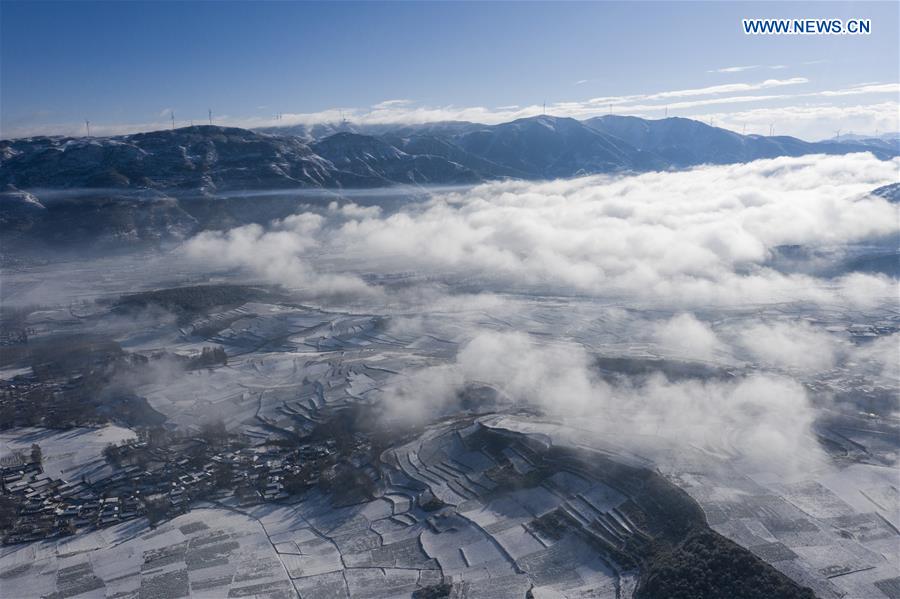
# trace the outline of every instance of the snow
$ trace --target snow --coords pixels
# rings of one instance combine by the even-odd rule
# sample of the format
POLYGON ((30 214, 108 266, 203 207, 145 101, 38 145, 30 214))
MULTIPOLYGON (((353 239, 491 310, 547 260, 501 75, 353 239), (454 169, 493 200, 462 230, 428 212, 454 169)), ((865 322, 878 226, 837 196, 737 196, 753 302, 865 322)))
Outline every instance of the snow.
POLYGON ((42 448, 44 473, 52 478, 73 481, 80 480, 83 475, 89 479, 101 476, 104 472, 111 473, 102 454, 102 450, 109 444, 118 444, 122 441, 135 438, 135 433, 129 429, 114 425, 109 425, 97 428, 79 427, 65 430, 34 428, 17 428, 0 432, 0 459, 17 451, 29 454, 31 446, 34 442, 42 448))
POLYGON ((4 596, 25 599, 53 594, 74 595, 77 588, 93 588, 93 593, 108 596, 118 592, 139 592, 142 596, 167 597, 237 595, 257 587, 260 597, 276 597, 278 590, 290 589, 291 585, 272 546, 259 523, 243 515, 220 509, 198 509, 161 525, 158 529, 150 529, 144 521, 132 522, 80 535, 71 539, 17 546, 15 550, 0 557, 4 596))

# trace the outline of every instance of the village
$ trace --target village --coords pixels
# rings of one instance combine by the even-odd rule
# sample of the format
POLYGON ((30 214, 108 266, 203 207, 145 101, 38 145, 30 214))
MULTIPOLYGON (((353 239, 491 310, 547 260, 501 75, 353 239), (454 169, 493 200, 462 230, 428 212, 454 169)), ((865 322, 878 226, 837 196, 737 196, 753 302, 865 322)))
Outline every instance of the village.
POLYGON ((324 488, 340 486, 340 496, 368 499, 374 486, 364 466, 372 461, 372 443, 361 433, 328 439, 315 435, 299 443, 282 442, 252 447, 241 437, 227 433, 221 423, 210 423, 195 434, 185 435, 159 428, 141 430, 137 438, 106 446, 102 455, 112 467, 96 478, 84 476, 76 480, 54 479, 43 472, 40 445, 33 445, 30 454, 19 452, 5 458, 0 467, 0 523, 3 544, 8 545, 65 536, 118 524, 144 516, 154 525, 188 512, 195 501, 215 501, 241 507, 287 499, 317 485, 324 488), (347 464, 356 464, 352 471, 347 464))

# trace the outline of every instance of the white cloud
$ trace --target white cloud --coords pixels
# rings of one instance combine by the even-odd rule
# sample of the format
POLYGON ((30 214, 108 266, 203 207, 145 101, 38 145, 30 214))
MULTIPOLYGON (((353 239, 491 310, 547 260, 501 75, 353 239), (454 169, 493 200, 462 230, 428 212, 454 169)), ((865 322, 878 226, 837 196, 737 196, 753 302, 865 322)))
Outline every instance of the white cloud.
POLYGON ((366 289, 356 276, 360 273, 424 272, 433 280, 461 276, 489 290, 533 289, 542 292, 587 294, 690 309, 695 306, 731 306, 792 301, 825 302, 864 308, 893 300, 892 286, 885 278, 861 273, 824 282, 807 275, 782 273, 766 265, 776 246, 798 245, 823 251, 898 233, 897 208, 886 200, 864 195, 874 187, 895 181, 900 159, 882 162, 867 154, 839 156, 809 156, 756 161, 752 163, 618 177, 601 176, 543 182, 495 182, 464 190, 434 193, 431 199, 386 215, 353 205, 330 209, 339 219, 300 214, 275 224, 269 231, 253 225, 222 233, 206 233, 186 244, 190 254, 254 271, 292 287, 366 289), (323 281, 317 271, 330 273, 323 281))
POLYGON ((601 379, 592 367, 591 357, 580 345, 537 343, 523 333, 479 332, 462 347, 454 364, 424 369, 412 376, 402 377, 382 395, 389 417, 404 416, 407 420, 452 406, 464 381, 476 381, 493 387, 518 405, 532 405, 583 430, 587 429, 664 463, 675 455, 700 449, 716 455, 747 460, 754 466, 788 473, 821 461, 822 455, 810 431, 815 415, 802 386, 786 378, 761 374, 730 381, 689 381, 672 382, 659 375, 638 383, 611 384, 601 379))
POLYGON ((354 274, 325 274, 314 269, 303 255, 317 245, 315 235, 321 230, 323 218, 315 214, 303 213, 275 222, 269 231, 256 224, 239 227, 226 232, 206 231, 191 239, 184 247, 185 256, 189 259, 207 264, 213 267, 243 269, 254 273, 265 281, 288 283, 293 287, 304 289, 312 296, 352 294, 357 295, 369 295, 376 293, 354 274))
POLYGON ((748 65, 746 66, 733 66, 710 70, 706 71, 709 73, 734 73, 757 69, 761 68, 761 65, 748 65))
POLYGON ((372 108, 376 110, 383 109, 387 109, 406 106, 413 104, 413 101, 408 99, 395 99, 393 100, 386 100, 374 105, 372 108))
POLYGON ((734 166, 702 168, 680 173, 657 173, 621 178, 598 177, 541 183, 509 182, 479 186, 467 192, 440 194, 426 205, 383 218, 344 223, 330 238, 347 260, 376 268, 414 268, 431 272, 462 272, 507 284, 543 286, 582 292, 665 298, 668 303, 739 303, 799 297, 815 301, 821 291, 802 276, 786 275, 762 267, 772 249, 779 245, 820 245, 852 242, 897 231, 896 209, 884 200, 857 197, 875 185, 893 180, 899 162, 882 162, 866 156, 785 158, 734 166), (402 256, 402 266, 390 257, 402 256))
MULTIPOLYGON (((779 95, 739 95, 716 98, 711 98, 674 102, 659 105, 653 104, 633 104, 623 108, 628 113, 643 113, 664 110, 674 111, 714 105, 748 103, 756 103, 784 99, 785 96, 779 95)), ((617 110, 623 110, 621 107, 617 110)))
POLYGON ((809 83, 808 79, 801 77, 796 77, 784 80, 774 79, 770 79, 756 83, 742 83, 724 84, 702 88, 679 90, 665 92, 639 97, 642 100, 651 100, 709 95, 753 91, 809 83))
POLYGON ((845 133, 853 132, 872 135, 876 132, 897 131, 900 127, 900 103, 892 101, 878 103, 850 105, 810 104, 757 108, 735 112, 705 112, 694 116, 705 121, 713 117, 718 126, 749 134, 768 135, 769 125, 775 123, 775 135, 792 135, 805 139, 818 140, 834 137, 836 129, 841 129, 845 133))
POLYGON ((757 101, 776 99, 784 96, 766 96, 742 95, 725 98, 711 98, 676 104, 644 105, 636 103, 643 102, 709 96, 749 92, 808 83, 808 79, 801 77, 796 77, 782 80, 772 79, 754 83, 735 83, 696 88, 666 91, 648 94, 599 97, 590 99, 586 102, 571 102, 566 104, 574 108, 579 106, 583 110, 592 107, 611 105, 623 107, 629 111, 639 111, 651 109, 670 107, 685 108, 712 103, 727 103, 757 101))
POLYGON ((818 373, 834 367, 839 353, 835 338, 826 331, 814 329, 809 323, 802 322, 788 323, 783 322, 770 324, 759 323, 745 328, 741 333, 738 343, 748 351, 753 363, 772 367, 811 373, 818 373))
POLYGON ((338 213, 348 218, 353 218, 357 219, 378 217, 381 213, 381 209, 378 205, 368 206, 361 206, 355 203, 347 203, 340 205, 335 200, 328 205, 329 212, 334 213, 338 213))
MULTIPOLYGON (((738 73, 751 70, 762 69, 781 70, 789 67, 787 66, 789 65, 778 64, 774 65, 756 65, 736 66, 732 66, 709 70, 706 72, 711 73, 738 73)), ((810 62, 805 64, 811 64, 810 62)))
POLYGON ((821 96, 839 96, 852 95, 889 93, 895 95, 900 94, 900 83, 889 83, 887 84, 873 84, 861 85, 839 90, 828 90, 821 92, 821 96))
POLYGON ((889 385, 896 385, 900 378, 900 333, 895 333, 891 335, 880 337, 855 349, 852 357, 856 362, 856 366, 868 372, 869 377, 882 377, 889 385))
POLYGON ((675 358, 690 360, 712 360, 722 348, 722 344, 711 328, 706 324, 700 321, 693 314, 683 313, 667 321, 655 329, 654 334, 657 342, 675 358))

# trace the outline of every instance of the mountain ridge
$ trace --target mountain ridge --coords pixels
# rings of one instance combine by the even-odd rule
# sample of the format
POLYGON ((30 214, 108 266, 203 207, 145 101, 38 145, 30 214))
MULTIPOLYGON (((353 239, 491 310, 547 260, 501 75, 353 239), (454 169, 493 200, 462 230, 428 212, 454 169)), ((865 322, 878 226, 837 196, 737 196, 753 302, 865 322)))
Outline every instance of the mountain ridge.
POLYGON ((309 141, 295 135, 280 135, 237 128, 206 125, 111 137, 36 137, 0 141, 0 185, 13 185, 19 189, 111 188, 122 189, 195 190, 212 194, 226 190, 312 188, 334 189, 384 187, 396 184, 467 184, 501 178, 548 179, 603 173, 680 169, 705 164, 727 164, 758 159, 818 153, 837 154, 868 151, 883 159, 900 154, 900 149, 885 144, 844 141, 807 142, 787 136, 770 137, 744 135, 681 117, 654 120, 612 115, 583 120, 542 115, 494 125, 457 122, 420 125, 379 126, 377 135, 345 130, 321 129, 327 136, 309 141))

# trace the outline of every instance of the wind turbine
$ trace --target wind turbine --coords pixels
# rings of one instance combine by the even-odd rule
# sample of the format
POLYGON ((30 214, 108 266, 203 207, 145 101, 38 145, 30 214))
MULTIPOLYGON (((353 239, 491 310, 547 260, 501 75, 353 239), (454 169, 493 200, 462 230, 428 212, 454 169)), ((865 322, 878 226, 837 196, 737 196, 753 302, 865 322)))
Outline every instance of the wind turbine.
POLYGON ((172 129, 173 131, 175 128, 175 120, 174 109, 171 113, 171 117, 172 129))
POLYGON ((841 133, 842 129, 841 130, 840 128, 835 131, 836 136, 836 140, 840 140, 841 133))
POLYGON ((85 119, 86 130, 87 132, 87 136, 91 136, 90 129, 90 121, 87 119, 85 119))
POLYGON ((211 109, 212 108, 208 109, 208 113, 209 125, 212 125, 212 113, 211 109))

